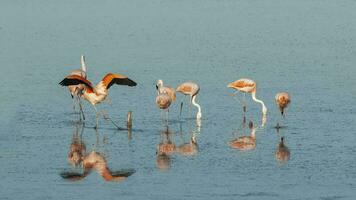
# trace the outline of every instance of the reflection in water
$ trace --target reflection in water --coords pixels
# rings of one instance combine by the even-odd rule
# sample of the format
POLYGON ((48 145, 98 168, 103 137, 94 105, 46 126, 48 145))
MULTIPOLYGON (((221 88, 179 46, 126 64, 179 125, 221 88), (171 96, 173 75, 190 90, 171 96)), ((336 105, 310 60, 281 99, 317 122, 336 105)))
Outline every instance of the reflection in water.
POLYGON ((84 128, 84 124, 82 123, 76 123, 75 126, 75 130, 73 134, 72 141, 70 147, 70 149, 68 155, 68 162, 74 166, 75 167, 77 167, 81 162, 81 160, 86 151, 86 147, 83 141, 82 140, 82 136, 84 128))
MULTIPOLYGON (((200 134, 200 130, 201 126, 199 125, 198 125, 195 130, 190 131, 190 138, 189 142, 186 142, 180 145, 176 148, 176 153, 186 156, 192 156, 197 154, 198 152, 197 135, 198 134, 200 134)), ((183 138, 182 125, 183 124, 180 124, 180 129, 181 135, 183 138)), ((200 119, 197 119, 197 123, 201 123, 200 119)))
POLYGON ((169 127, 168 127, 163 131, 161 131, 160 136, 160 142, 157 146, 157 153, 156 151, 157 157, 156 162, 157 168, 161 169, 162 170, 166 170, 170 168, 171 166, 171 160, 170 155, 174 153, 176 147, 175 146, 171 139, 172 135, 173 134, 169 131, 169 127))
POLYGON ((191 138, 190 142, 180 145, 176 148, 176 152, 183 155, 188 156, 196 155, 198 152, 198 145, 196 140, 196 136, 193 135, 191 138))
MULTIPOLYGON (((256 145, 256 126, 255 128, 252 121, 249 122, 249 127, 251 131, 250 136, 242 136, 238 138, 234 139, 229 142, 230 147, 233 148, 244 151, 251 150, 255 149, 256 145)), ((245 125, 243 123, 243 129, 245 129, 245 125)))
POLYGON ((114 172, 110 171, 107 165, 107 162, 104 156, 98 152, 97 152, 93 150, 92 152, 88 154, 83 158, 83 161, 84 173, 93 169, 97 171, 106 181, 122 181, 126 179, 126 178, 134 173, 134 171, 118 172, 114 172))
POLYGON ((200 132, 200 129, 202 125, 201 119, 196 119, 197 131, 198 132, 200 132))
MULTIPOLYGON (((65 179, 75 181, 84 179, 92 170, 94 170, 103 177, 104 180, 109 181, 122 181, 135 172, 134 170, 130 170, 112 171, 109 168, 106 160, 104 154, 101 153, 93 149, 90 153, 86 154, 86 150, 84 142, 81 137, 83 134, 84 129, 82 123, 80 127, 76 123, 75 129, 75 133, 74 133, 68 157, 69 162, 76 167, 81 166, 82 172, 62 172, 60 175, 65 179), (78 134, 80 129, 81 131, 80 137, 78 134)), ((96 146, 100 145, 99 144, 99 134, 97 133, 96 146)))
MULTIPOLYGON (((191 131, 190 141, 182 144, 178 146, 172 141, 173 134, 174 133, 169 130, 169 127, 166 127, 165 130, 160 132, 160 142, 157 146, 157 151, 156 164, 157 168, 163 170, 167 170, 171 168, 172 161, 171 156, 173 156, 173 154, 177 154, 185 156, 192 156, 197 154, 198 152, 197 136, 200 132, 200 127, 197 127, 197 130, 193 131, 191 131)), ((181 135, 183 137, 181 125, 180 123, 181 135)), ((184 142, 183 138, 182 139, 184 142)))
POLYGON ((281 137, 281 139, 278 145, 277 149, 275 153, 275 156, 278 162, 279 161, 281 163, 287 162, 289 160, 290 156, 290 152, 288 148, 285 144, 284 141, 284 137, 281 137))

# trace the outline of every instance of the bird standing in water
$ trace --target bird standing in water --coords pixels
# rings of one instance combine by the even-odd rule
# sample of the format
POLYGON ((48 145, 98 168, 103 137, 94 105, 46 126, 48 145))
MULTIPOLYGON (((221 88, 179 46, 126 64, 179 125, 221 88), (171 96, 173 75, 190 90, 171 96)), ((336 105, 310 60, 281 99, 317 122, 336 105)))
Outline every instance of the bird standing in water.
MULTIPOLYGON (((157 94, 158 94, 156 98, 156 103, 159 108, 165 111, 166 111, 166 121, 168 125, 168 123, 169 107, 174 100, 175 102, 176 96, 176 94, 173 88, 163 86, 163 82, 162 80, 158 80, 156 86, 157 94)), ((161 116, 162 118, 162 115, 161 116)))
POLYGON ((290 96, 287 92, 279 92, 281 93, 277 93, 275 97, 276 104, 279 106, 279 110, 280 110, 282 116, 284 116, 284 111, 286 107, 287 107, 290 102, 291 101, 290 96))
POLYGON ((171 99, 173 103, 176 99, 176 93, 174 89, 172 87, 168 86, 164 86, 163 84, 163 80, 159 79, 156 84, 156 89, 158 94, 166 93, 171 99))
MULTIPOLYGON (((243 78, 235 81, 227 85, 229 86, 226 87, 232 88, 244 93, 251 93, 252 99, 256 102, 261 104, 262 106, 262 114, 265 116, 267 113, 267 109, 263 101, 256 98, 256 82, 250 79, 243 78)), ((243 102, 244 104, 244 112, 246 112, 245 102, 243 102)))
POLYGON ((126 76, 119 74, 109 73, 104 76, 104 78, 94 87, 90 81, 86 79, 81 76, 75 75, 70 75, 63 79, 59 84, 63 86, 76 85, 82 84, 85 86, 81 96, 82 97, 90 103, 92 104, 96 112, 96 125, 95 127, 97 130, 98 126, 98 122, 99 114, 97 110, 96 105, 104 101, 108 95, 109 91, 108 91, 110 87, 114 84, 131 86, 136 86, 137 84, 126 76))
MULTIPOLYGON (((190 103, 194 105, 194 106, 198 108, 198 111, 196 117, 199 121, 202 117, 201 108, 199 104, 197 103, 196 102, 196 97, 199 92, 200 88, 198 84, 191 82, 186 82, 184 83, 183 83, 177 87, 176 91, 181 93, 185 95, 189 95, 190 97, 190 103)), ((183 100, 181 103, 180 114, 181 114, 183 104, 183 100)))
MULTIPOLYGON (((69 85, 68 88, 69 91, 73 100, 73 108, 75 112, 76 110, 76 104, 78 104, 81 114, 81 119, 85 120, 85 116, 83 110, 81 102, 81 94, 84 89, 85 86, 83 84, 80 84, 76 85, 69 85)), ((72 72, 68 75, 75 75, 80 76, 86 79, 87 77, 86 69, 87 69, 85 62, 85 58, 84 55, 81 55, 81 69, 78 69, 71 71, 72 72)))

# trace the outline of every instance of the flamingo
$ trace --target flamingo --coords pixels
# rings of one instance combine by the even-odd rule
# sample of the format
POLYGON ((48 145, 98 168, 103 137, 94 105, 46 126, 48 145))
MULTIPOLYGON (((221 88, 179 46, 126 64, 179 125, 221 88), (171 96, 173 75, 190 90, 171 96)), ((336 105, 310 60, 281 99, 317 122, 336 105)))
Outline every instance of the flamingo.
POLYGON ((284 116, 284 109, 287 107, 291 100, 290 99, 290 95, 286 92, 279 92, 281 93, 277 93, 275 97, 276 103, 278 105, 282 116, 284 116))
MULTIPOLYGON (((198 109, 197 116, 196 114, 196 119, 199 120, 202 118, 201 108, 199 104, 197 103, 196 102, 196 97, 199 92, 200 88, 198 84, 191 82, 185 82, 183 83, 177 87, 176 91, 181 93, 185 95, 189 95, 190 97, 190 103, 197 107, 198 109)), ((181 101, 181 110, 182 110, 183 101, 182 103, 181 101)), ((179 112, 181 113, 181 111, 179 112)))
MULTIPOLYGON (((81 97, 80 99, 81 94, 84 89, 84 85, 83 84, 80 84, 76 85, 69 85, 68 88, 69 91, 73 100, 73 107, 75 111, 75 106, 76 102, 75 102, 76 100, 79 105, 80 111, 81 112, 81 116, 85 121, 85 118, 81 103, 81 97)), ((87 78, 86 68, 85 59, 84 55, 81 55, 81 69, 78 69, 71 71, 72 72, 68 75, 76 75, 80 76, 84 78, 87 78)))
MULTIPOLYGON (((267 113, 267 109, 263 101, 256 98, 256 82, 250 79, 243 78, 235 81, 227 85, 229 86, 226 87, 232 88, 244 93, 251 93, 252 99, 256 102, 261 104, 262 106, 262 114, 265 116, 267 113)), ((245 111, 245 105, 244 107, 244 113, 245 111)))
POLYGON ((168 123, 168 119, 169 107, 174 100, 175 102, 176 96, 175 92, 172 88, 163 86, 163 82, 162 80, 158 80, 156 86, 157 92, 158 94, 156 98, 156 103, 159 108, 163 110, 166 110, 166 120, 168 123))
POLYGON ((122 85, 126 85, 132 87, 138 85, 134 81, 125 76, 120 74, 109 73, 104 76, 104 78, 94 87, 90 81, 86 79, 81 76, 75 75, 70 75, 64 78, 59 84, 63 86, 76 85, 82 84, 85 86, 81 96, 90 103, 92 104, 96 112, 96 126, 93 128, 97 129, 98 127, 98 118, 99 114, 97 110, 96 105, 104 101, 108 95, 108 89, 114 84, 122 85))
POLYGON ((238 138, 231 141, 230 142, 229 144, 231 148, 235 148, 239 150, 245 151, 247 150, 251 150, 255 148, 256 146, 256 137, 255 132, 256 134, 256 128, 254 127, 252 122, 249 123, 249 127, 251 130, 251 135, 249 136, 242 136, 238 138))
POLYGON ((176 93, 174 89, 172 87, 168 86, 164 86, 163 84, 163 80, 159 79, 157 82, 156 87, 158 95, 164 93, 166 93, 171 99, 173 103, 176 99, 176 93))
POLYGON ((277 160, 281 162, 288 161, 290 157, 290 152, 288 148, 285 144, 284 141, 284 137, 281 137, 281 140, 279 144, 275 153, 275 156, 277 160))

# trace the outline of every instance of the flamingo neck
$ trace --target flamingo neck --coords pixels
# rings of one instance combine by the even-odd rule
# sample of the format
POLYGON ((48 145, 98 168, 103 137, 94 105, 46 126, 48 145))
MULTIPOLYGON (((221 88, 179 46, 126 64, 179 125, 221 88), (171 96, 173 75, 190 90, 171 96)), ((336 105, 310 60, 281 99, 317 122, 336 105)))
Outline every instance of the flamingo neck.
POLYGON ((86 68, 85 59, 84 55, 81 55, 81 67, 84 72, 86 72, 86 68))
POLYGON ((196 96, 197 95, 193 96, 192 100, 192 104, 198 108, 197 117, 197 119, 201 119, 202 115, 201 117, 202 114, 201 113, 201 108, 199 104, 197 103, 196 103, 195 99, 196 101, 196 96))
POLYGON ((262 106, 262 111, 263 115, 266 115, 267 113, 267 109, 263 101, 256 98, 256 91, 255 89, 252 93, 252 99, 256 102, 260 103, 262 106))
POLYGON ((256 133, 255 135, 256 131, 256 128, 253 127, 251 130, 251 137, 255 139, 256 137, 256 133))

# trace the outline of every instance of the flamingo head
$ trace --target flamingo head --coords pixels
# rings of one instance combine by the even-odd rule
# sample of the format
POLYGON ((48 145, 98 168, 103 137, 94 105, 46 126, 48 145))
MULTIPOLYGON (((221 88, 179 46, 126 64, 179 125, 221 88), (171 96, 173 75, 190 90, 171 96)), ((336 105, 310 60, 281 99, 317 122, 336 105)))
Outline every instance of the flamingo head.
POLYGON ((196 136, 192 136, 191 139, 191 141, 193 144, 197 144, 196 136))
POLYGON ((156 88, 157 90, 161 87, 163 86, 163 80, 159 79, 158 81, 157 79, 156 88))

